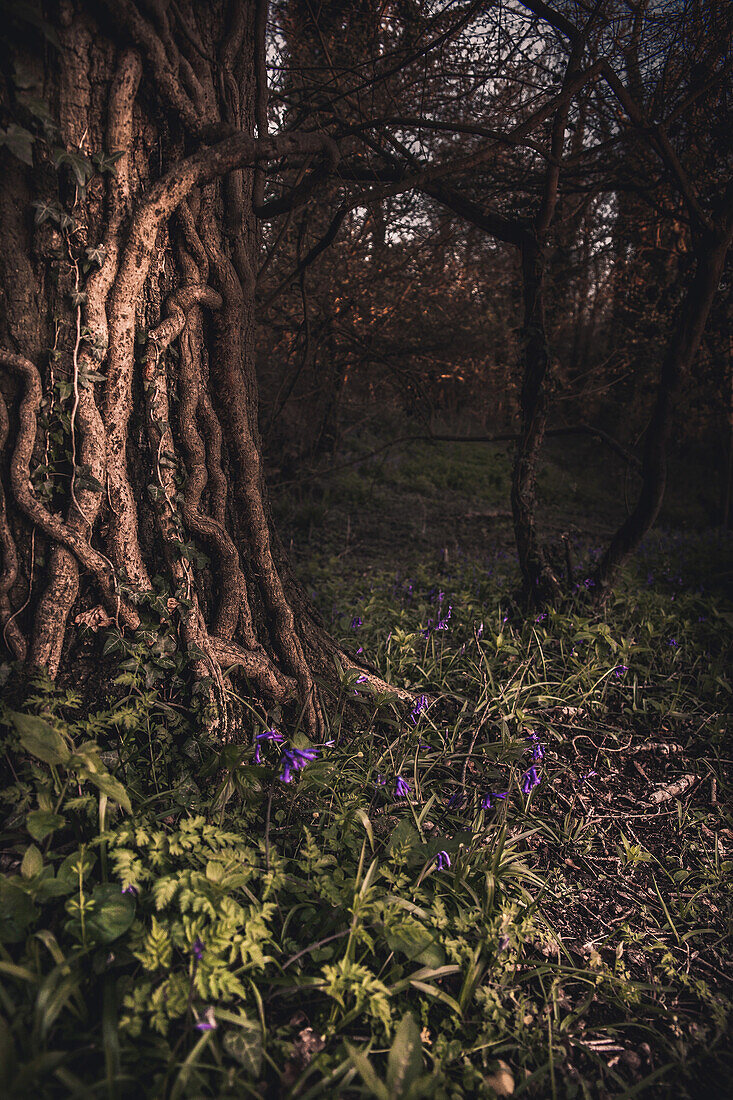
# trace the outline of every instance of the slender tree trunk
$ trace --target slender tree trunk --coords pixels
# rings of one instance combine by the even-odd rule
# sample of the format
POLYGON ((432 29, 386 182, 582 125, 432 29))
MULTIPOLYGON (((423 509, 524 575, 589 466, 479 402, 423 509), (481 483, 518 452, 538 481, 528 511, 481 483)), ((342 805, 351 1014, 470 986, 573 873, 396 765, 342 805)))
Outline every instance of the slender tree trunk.
POLYGON ((521 246, 524 315, 523 320, 523 342, 524 376, 520 399, 522 425, 514 465, 511 495, 514 529, 520 568, 528 596, 537 602, 554 599, 562 592, 560 582, 550 567, 537 532, 536 517, 536 490, 537 464, 546 428, 548 408, 546 381, 550 365, 550 352, 546 335, 544 292, 545 276, 545 255, 534 234, 528 232, 521 246))
POLYGON ((697 250, 697 268, 679 308, 678 318, 663 360, 652 417, 646 433, 642 470, 642 487, 634 509, 616 532, 599 564, 596 575, 596 589, 601 598, 608 591, 620 567, 636 549, 657 518, 663 501, 667 476, 667 454, 673 423, 674 401, 682 381, 689 372, 699 348, 733 237, 733 202, 715 232, 709 232, 701 240, 697 250))

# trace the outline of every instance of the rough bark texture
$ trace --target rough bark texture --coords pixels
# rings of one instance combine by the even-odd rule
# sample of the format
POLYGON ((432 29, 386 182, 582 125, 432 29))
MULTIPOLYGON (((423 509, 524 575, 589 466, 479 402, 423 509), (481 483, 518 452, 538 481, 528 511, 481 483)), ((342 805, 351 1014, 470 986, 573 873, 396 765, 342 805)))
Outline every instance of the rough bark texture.
POLYGON ((0 639, 10 654, 54 675, 73 658, 74 609, 104 601, 107 619, 133 633, 163 562, 180 645, 190 651, 193 671, 222 687, 222 669, 237 668, 263 700, 297 703, 312 733, 322 723, 312 669, 322 669, 331 651, 285 564, 274 551, 261 459, 254 346, 258 226, 266 162, 309 156, 314 177, 335 164, 339 153, 327 138, 312 132, 267 134, 264 29, 267 5, 246 1, 138 5, 128 0, 62 0, 54 27, 61 49, 50 48, 37 33, 12 45, 16 55, 32 65, 52 110, 55 132, 35 127, 31 167, 2 150, 0 278, 5 307, 0 336, 0 639), (198 568, 196 550, 211 555, 211 567, 198 568), (49 468, 44 493, 38 491, 40 468, 49 468))

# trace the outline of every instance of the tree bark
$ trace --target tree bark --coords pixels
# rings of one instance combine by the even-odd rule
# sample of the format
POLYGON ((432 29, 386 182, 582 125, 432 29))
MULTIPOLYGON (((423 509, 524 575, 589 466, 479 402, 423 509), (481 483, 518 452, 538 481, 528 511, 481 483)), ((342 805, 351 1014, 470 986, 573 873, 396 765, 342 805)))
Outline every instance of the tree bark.
POLYGON ((255 369, 255 278, 260 244, 256 209, 263 206, 265 162, 310 157, 306 181, 335 165, 339 152, 328 138, 312 132, 267 133, 263 22, 267 7, 244 0, 155 7, 126 0, 61 4, 54 30, 62 46, 49 63, 41 51, 42 36, 10 44, 15 56, 29 55, 58 107, 53 142, 37 126, 33 134, 33 167, 25 168, 3 149, 3 168, 16 182, 14 200, 0 203, 0 216, 11 229, 0 246, 2 291, 10 305, 0 335, 0 529, 0 640, 13 656, 55 675, 73 662, 79 608, 133 634, 145 613, 165 603, 194 674, 212 678, 221 698, 223 670, 234 668, 262 701, 296 704, 310 733, 317 735, 323 722, 312 669, 333 669, 334 644, 325 639, 273 539, 258 429, 258 387, 255 369), (36 487, 43 456, 51 487, 43 498, 36 487), (34 243, 25 238, 34 198, 38 212, 34 243), (50 358, 38 337, 43 330, 57 333, 50 358), (165 571, 166 601, 150 580, 165 571), (37 566, 39 548, 48 564, 37 566))

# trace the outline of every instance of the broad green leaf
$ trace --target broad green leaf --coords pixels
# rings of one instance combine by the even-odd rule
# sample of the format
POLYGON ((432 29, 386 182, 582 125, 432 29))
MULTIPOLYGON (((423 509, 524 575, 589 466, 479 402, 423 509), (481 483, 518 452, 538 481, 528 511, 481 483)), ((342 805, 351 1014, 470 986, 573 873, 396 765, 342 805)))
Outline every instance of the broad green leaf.
MULTIPOLYGON (((117 939, 129 929, 135 917, 135 902, 131 895, 122 893, 119 885, 105 884, 96 886, 92 892, 93 907, 85 912, 85 929, 87 938, 106 945, 117 939)), ((66 923, 66 930, 81 940, 82 936, 80 916, 74 916, 66 923)))
POLYGON ((36 911, 32 900, 27 893, 15 885, 0 878, 0 942, 12 943, 21 941, 24 937, 25 930, 35 917, 36 911))
POLYGON ((444 953, 441 947, 435 943, 433 934, 417 921, 409 917, 403 917, 397 923, 386 930, 386 938, 389 949, 406 955, 408 959, 420 962, 425 966, 440 967, 445 961, 444 953))
POLYGON ((19 735, 22 746, 27 752, 48 764, 66 764, 70 757, 70 750, 64 738, 44 720, 37 716, 10 712, 10 717, 19 735))
POLYGON ((21 874, 23 878, 30 879, 39 874, 43 868, 43 858, 39 849, 33 844, 26 849, 21 865, 21 874))
POLYGON ((422 1045, 418 1028, 412 1013, 406 1013, 398 1026, 388 1057, 387 1084, 392 1097, 402 1097, 422 1071, 423 1065, 422 1045))
POLYGON ((60 883, 67 884, 71 888, 78 888, 80 871, 82 882, 96 862, 96 855, 92 852, 78 850, 65 858, 57 872, 57 879, 60 883))
POLYGON ((122 784, 115 778, 108 773, 88 773, 85 778, 93 784, 105 795, 123 807, 127 813, 131 813, 132 809, 129 797, 122 784))
POLYGON ((35 841, 40 842, 56 830, 62 827, 66 822, 66 818, 59 814, 44 810, 36 810, 27 814, 26 819, 26 828, 35 841))

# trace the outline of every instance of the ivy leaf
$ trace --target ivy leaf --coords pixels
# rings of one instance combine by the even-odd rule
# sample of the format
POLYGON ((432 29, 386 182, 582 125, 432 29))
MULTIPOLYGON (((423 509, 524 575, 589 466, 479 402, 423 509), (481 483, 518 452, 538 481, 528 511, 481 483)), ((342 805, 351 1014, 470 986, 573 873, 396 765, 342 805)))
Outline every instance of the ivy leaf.
POLYGON ((260 1024, 253 1021, 244 1019, 238 1022, 238 1030, 228 1030, 225 1034, 223 1040, 223 1047, 228 1054, 241 1064, 246 1074, 256 1078, 260 1073, 262 1061, 262 1033, 260 1024))
POLYGON ((109 172, 116 176, 116 170, 115 166, 117 162, 124 154, 124 150, 120 150, 109 154, 100 153, 94 154, 93 159, 94 164, 100 172, 109 172))
POLYGON ((5 146, 19 160, 29 166, 33 167, 33 151, 34 135, 27 130, 15 124, 11 124, 6 130, 0 129, 0 146, 5 146))
POLYGON ((10 712, 10 717, 19 735, 22 746, 27 752, 48 764, 63 764, 67 763, 71 755, 70 749, 61 734, 38 716, 10 712))

